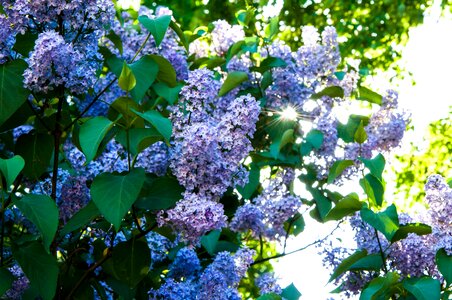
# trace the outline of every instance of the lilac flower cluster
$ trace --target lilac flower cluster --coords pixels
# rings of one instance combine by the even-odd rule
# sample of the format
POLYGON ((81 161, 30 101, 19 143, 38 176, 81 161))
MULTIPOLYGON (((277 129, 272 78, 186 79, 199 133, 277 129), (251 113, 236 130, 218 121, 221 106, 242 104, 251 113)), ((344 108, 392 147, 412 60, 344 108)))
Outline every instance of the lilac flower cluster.
POLYGON ((237 289, 239 282, 245 275, 248 268, 253 261, 254 251, 244 248, 240 249, 233 255, 228 252, 221 252, 217 254, 213 262, 209 265, 200 273, 201 269, 199 260, 193 250, 186 248, 182 248, 178 253, 174 261, 170 266, 168 277, 165 282, 158 290, 150 290, 151 299, 184 300, 206 299, 221 300, 230 300, 241 299, 237 289))
POLYGON ((27 278, 19 265, 16 264, 9 268, 9 270, 15 278, 16 278, 11 287, 4 295, 6 299, 17 300, 22 299, 23 294, 29 287, 29 282, 28 278, 27 278))
POLYGON ((275 275, 276 274, 268 272, 270 273, 265 273, 261 275, 256 279, 255 283, 256 285, 259 289, 261 295, 263 295, 269 293, 281 294, 282 290, 277 281, 275 277, 275 275))
POLYGON ((230 46, 235 43, 245 38, 245 34, 242 27, 239 25, 235 25, 231 26, 227 21, 223 20, 218 20, 213 22, 214 28, 211 33, 211 39, 212 41, 211 46, 211 50, 215 55, 220 56, 224 56, 227 52, 230 46))
POLYGON ((144 150, 138 155, 135 166, 138 167, 143 167, 147 172, 156 174, 158 176, 162 176, 166 173, 169 166, 170 152, 170 148, 163 142, 160 141, 153 144, 144 150))
POLYGON ((290 218, 294 216, 301 206, 302 202, 298 197, 292 195, 287 191, 287 187, 283 184, 283 180, 280 176, 271 181, 261 194, 250 203, 248 203, 238 208, 229 226, 234 232, 242 232, 250 230, 254 237, 262 236, 272 240, 277 240, 285 236, 284 223, 290 218))

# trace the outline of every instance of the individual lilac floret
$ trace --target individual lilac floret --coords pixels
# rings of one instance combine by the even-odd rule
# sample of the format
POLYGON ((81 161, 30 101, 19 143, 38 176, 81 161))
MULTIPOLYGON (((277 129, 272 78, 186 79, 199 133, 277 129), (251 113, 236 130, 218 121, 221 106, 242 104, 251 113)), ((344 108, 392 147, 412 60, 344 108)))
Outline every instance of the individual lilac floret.
POLYGON ((275 277, 274 275, 276 274, 268 272, 270 273, 265 273, 261 275, 257 278, 255 283, 256 285, 259 289, 261 295, 263 295, 269 293, 281 294, 282 290, 275 277))
POLYGON ((96 68, 88 59, 97 59, 93 57, 85 58, 86 54, 74 48, 72 44, 66 43, 63 37, 54 31, 46 31, 38 36, 34 49, 31 53, 29 61, 29 66, 24 73, 24 82, 25 86, 35 92, 45 94, 60 87, 66 87, 71 93, 80 94, 85 93, 94 83, 96 78, 95 74, 96 68))
POLYGON ((198 195, 186 193, 184 199, 178 202, 175 207, 164 212, 160 212, 158 216, 158 221, 159 227, 167 224, 177 233, 179 234, 182 240, 195 245, 199 244, 199 238, 211 230, 220 229, 226 226, 227 219, 224 213, 223 205, 216 202, 204 199, 200 199, 198 195))
POLYGON ((201 269, 200 262, 194 250, 186 247, 179 250, 174 260, 169 267, 170 270, 168 274, 168 277, 176 279, 180 281, 187 278, 195 277, 201 269))
POLYGON ((235 25, 231 26, 227 21, 223 20, 220 20, 213 22, 214 28, 211 34, 212 41, 211 48, 212 52, 219 56, 224 56, 227 52, 230 46, 235 43, 245 38, 245 34, 242 27, 239 25, 235 25))
POLYGON ((28 289, 29 287, 29 281, 22 270, 19 265, 15 265, 8 269, 16 279, 13 283, 11 287, 5 294, 6 299, 18 300, 22 298, 24 291, 28 289))

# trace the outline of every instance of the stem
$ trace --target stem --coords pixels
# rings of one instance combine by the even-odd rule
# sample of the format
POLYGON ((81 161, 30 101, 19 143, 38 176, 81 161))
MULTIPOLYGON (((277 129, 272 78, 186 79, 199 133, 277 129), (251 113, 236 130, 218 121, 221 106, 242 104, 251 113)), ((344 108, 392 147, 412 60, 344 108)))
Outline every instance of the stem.
POLYGON ((388 272, 387 266, 386 264, 386 260, 381 244, 378 234, 377 230, 374 228, 375 235, 377 240, 380 252, 381 257, 383 262, 383 269, 386 275, 388 272))
POLYGON ((145 45, 149 39, 151 35, 151 33, 148 33, 148 34, 144 41, 141 45, 137 52, 135 54, 130 63, 134 62, 137 57, 139 54, 143 49, 145 45))
POLYGON ((4 261, 3 253, 4 245, 4 233, 5 229, 4 214, 5 209, 3 207, 4 201, 3 192, 0 191, 2 194, 2 201, 1 220, 1 226, 0 249, 0 267, 3 267, 4 261))
MULTIPOLYGON (((57 111, 55 128, 53 133, 54 137, 54 154, 53 167, 52 184, 52 188, 51 197, 55 202, 56 200, 56 192, 58 177, 59 152, 59 148, 61 139, 62 131, 61 124, 62 110, 64 98, 63 93, 60 94, 63 95, 59 98, 57 111)), ((62 91, 64 92, 63 88, 62 91)))

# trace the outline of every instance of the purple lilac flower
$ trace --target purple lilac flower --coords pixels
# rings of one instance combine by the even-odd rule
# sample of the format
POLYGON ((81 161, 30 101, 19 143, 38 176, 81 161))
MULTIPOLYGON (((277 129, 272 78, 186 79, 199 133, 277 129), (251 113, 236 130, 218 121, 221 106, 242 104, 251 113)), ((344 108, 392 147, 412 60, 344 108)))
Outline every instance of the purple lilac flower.
POLYGON ((150 232, 150 233, 146 235, 146 239, 148 243, 148 245, 151 251, 151 259, 152 263, 155 263, 160 262, 167 258, 167 254, 171 248, 175 247, 177 245, 177 241, 173 242, 171 241, 167 238, 153 231, 150 232))
POLYGON ((230 46, 235 43, 245 38, 245 34, 242 27, 239 25, 235 25, 231 26, 227 21, 223 20, 218 20, 213 22, 214 28, 211 33, 212 44, 211 45, 211 51, 218 56, 224 56, 227 52, 230 46))
POLYGON ((180 282, 170 278, 157 290, 150 290, 150 299, 154 299, 177 300, 195 300, 200 298, 197 298, 198 287, 196 283, 190 280, 180 282))
POLYGON ((263 295, 269 293, 281 294, 282 290, 275 277, 275 275, 276 274, 268 272, 270 273, 265 273, 261 275, 257 278, 255 283, 256 285, 259 289, 261 295, 263 295))
POLYGON ((235 213, 228 227, 233 231, 238 232, 245 232, 249 230, 257 237, 265 233, 265 225, 263 221, 264 215, 261 209, 257 206, 251 203, 247 203, 239 207, 235 213))
POLYGON ((82 208, 87 205, 90 199, 90 195, 89 190, 86 184, 86 178, 83 176, 73 177, 75 176, 71 176, 62 184, 61 195, 57 200, 57 204, 59 208, 60 213, 60 217, 63 221, 65 223, 77 212, 82 208))
POLYGON ((199 238, 211 230, 220 229, 226 226, 227 219, 224 213, 223 205, 219 203, 209 200, 200 198, 199 195, 186 193, 183 200, 179 201, 174 208, 164 211, 166 212, 161 211, 158 215, 158 221, 159 227, 167 224, 176 232, 179 234, 182 240, 195 245, 199 244, 199 238))
POLYGON ((160 141, 153 144, 144 150, 138 155, 137 160, 135 166, 138 167, 143 167, 147 172, 156 174, 158 176, 162 176, 166 173, 169 166, 170 152, 170 148, 163 142, 160 141))
POLYGON ((196 276, 201 269, 200 262, 194 250, 186 247, 179 250, 174 260, 169 267, 170 270, 167 277, 173 278, 179 280, 186 278, 191 278, 196 276))
POLYGON ((15 264, 15 265, 8 269, 14 275, 16 279, 13 283, 10 289, 6 292, 4 296, 8 299, 17 300, 22 299, 22 295, 29 287, 29 282, 28 278, 27 278, 19 265, 15 264))

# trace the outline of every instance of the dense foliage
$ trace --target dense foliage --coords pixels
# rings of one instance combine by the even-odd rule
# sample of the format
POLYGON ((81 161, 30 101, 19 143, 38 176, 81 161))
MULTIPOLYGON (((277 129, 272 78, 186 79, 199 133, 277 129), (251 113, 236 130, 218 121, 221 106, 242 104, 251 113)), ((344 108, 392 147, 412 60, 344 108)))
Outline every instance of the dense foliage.
POLYGON ((401 214, 385 195, 384 155, 399 145, 409 121, 407 113, 398 108, 396 92, 389 90, 382 96, 359 84, 358 66, 340 69, 341 57, 336 29, 329 25, 319 32, 314 26, 303 26, 300 46, 294 50, 278 38, 278 20, 272 19, 259 31, 253 27, 254 9, 238 12, 235 26, 220 18, 192 34, 183 32, 169 8, 142 6, 138 12, 122 11, 109 0, 69 1, 1 0, 0 27, 0 172, 1 178, 0 297, 7 299, 215 299, 298 299, 301 293, 292 285, 280 288, 271 270, 271 260, 292 253, 275 251, 275 242, 286 244, 290 237, 303 233, 306 218, 352 226, 357 244, 352 248, 334 244, 333 237, 322 239, 320 247, 326 266, 333 269, 331 278, 345 297, 358 293, 362 299, 448 299, 451 289, 452 228, 451 224, 452 190, 440 175, 431 175, 425 187, 427 210, 415 216, 401 214), (336 188, 355 178, 362 193, 340 194, 336 188), (358 101, 366 109, 352 111, 358 101), (346 122, 340 122, 337 116, 346 114, 346 122), (304 191, 294 188, 296 183, 304 185, 304 191))

